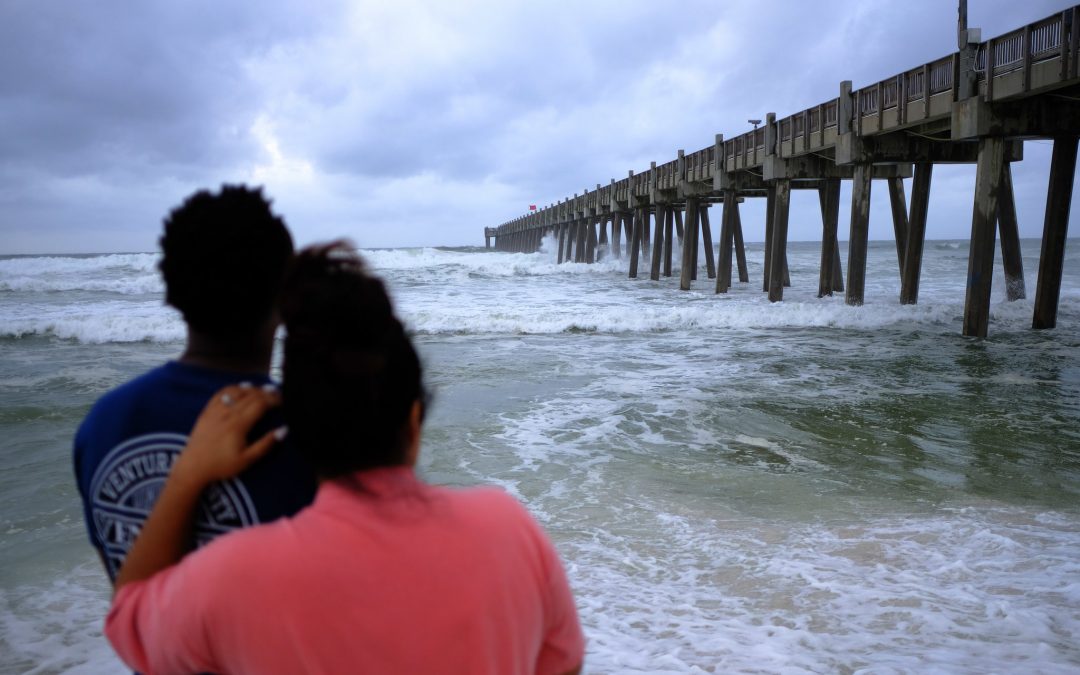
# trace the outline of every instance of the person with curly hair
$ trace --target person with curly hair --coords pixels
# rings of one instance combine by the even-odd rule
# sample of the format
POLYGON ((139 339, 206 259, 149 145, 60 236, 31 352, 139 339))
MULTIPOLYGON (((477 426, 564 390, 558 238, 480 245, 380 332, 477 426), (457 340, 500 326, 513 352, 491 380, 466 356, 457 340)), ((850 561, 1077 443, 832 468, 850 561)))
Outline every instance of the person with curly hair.
MULTIPOLYGON (((192 195, 165 220, 160 267, 165 287, 165 302, 181 312, 188 331, 183 354, 102 396, 79 427, 74 443, 74 467, 90 539, 113 581, 159 493, 198 416, 210 397, 225 385, 245 383, 252 387, 272 386, 269 373, 275 331, 280 322, 276 302, 286 268, 293 255, 293 241, 282 219, 274 214, 260 189, 224 185, 217 194, 202 190, 192 195)), ((291 515, 312 501, 316 487, 313 472, 288 444, 283 444, 241 475, 209 485, 202 496, 192 538, 185 546, 201 545, 223 532, 291 515)), ((260 422, 257 434, 280 423, 269 418, 260 422)))

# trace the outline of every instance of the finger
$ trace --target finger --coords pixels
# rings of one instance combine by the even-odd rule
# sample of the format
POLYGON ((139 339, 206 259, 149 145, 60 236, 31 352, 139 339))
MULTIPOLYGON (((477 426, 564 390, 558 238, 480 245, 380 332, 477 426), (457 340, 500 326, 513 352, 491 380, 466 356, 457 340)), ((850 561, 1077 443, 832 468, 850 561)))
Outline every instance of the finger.
POLYGON ((277 391, 272 385, 268 385, 261 388, 256 388, 251 382, 246 381, 236 384, 227 386, 218 391, 214 398, 225 406, 232 407, 245 400, 264 391, 277 391))
POLYGON ((282 399, 279 394, 257 390, 250 390, 249 394, 233 405, 233 414, 240 423, 252 425, 268 410, 280 404, 282 399))
POLYGON ((220 390, 216 396, 221 401, 226 405, 233 408, 241 404, 254 396, 258 396, 264 390, 255 388, 250 383, 244 382, 238 384, 230 385, 220 390))
POLYGON ((229 397, 225 402, 233 409, 243 406, 247 401, 261 393, 261 390, 254 389, 250 383, 245 382, 238 385, 230 386, 223 396, 229 397))
POLYGON ((280 403, 281 395, 275 390, 253 389, 245 389, 234 405, 234 411, 240 414, 247 414, 250 408, 255 407, 261 408, 265 406, 272 407, 280 403))
POLYGON ((227 386, 220 389, 211 396, 201 411, 200 418, 204 418, 208 415, 218 416, 229 409, 236 399, 238 389, 233 386, 227 386))
POLYGON ((280 428, 269 431, 260 438, 245 449, 242 456, 245 466, 249 466, 267 453, 284 435, 283 431, 285 427, 280 428))

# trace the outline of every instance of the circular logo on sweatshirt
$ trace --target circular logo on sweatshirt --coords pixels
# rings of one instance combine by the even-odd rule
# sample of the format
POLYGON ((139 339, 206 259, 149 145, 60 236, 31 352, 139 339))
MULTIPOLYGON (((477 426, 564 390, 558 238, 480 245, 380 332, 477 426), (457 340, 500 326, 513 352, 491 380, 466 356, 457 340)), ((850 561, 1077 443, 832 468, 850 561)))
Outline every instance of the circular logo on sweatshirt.
MULTIPOLYGON (((158 433, 135 437, 113 448, 99 465, 94 474, 88 495, 93 529, 103 548, 105 560, 111 575, 115 577, 127 553, 156 502, 174 462, 186 444, 187 437, 180 434, 158 433)), ((258 523, 257 512, 246 488, 236 478, 210 485, 202 494, 195 526, 196 545, 201 546, 217 536, 230 530, 258 523)))

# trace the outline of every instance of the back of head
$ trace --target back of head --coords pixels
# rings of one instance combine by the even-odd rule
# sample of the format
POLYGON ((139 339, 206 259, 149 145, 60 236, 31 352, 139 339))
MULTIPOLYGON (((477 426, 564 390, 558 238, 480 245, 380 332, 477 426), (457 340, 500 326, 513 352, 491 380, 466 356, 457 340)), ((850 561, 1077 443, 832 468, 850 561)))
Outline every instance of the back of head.
POLYGON ((225 185, 218 194, 200 191, 191 196, 164 221, 164 233, 160 240, 163 256, 160 265, 166 288, 166 302, 179 310, 190 327, 203 333, 222 338, 251 333, 271 316, 286 268, 293 252, 293 242, 284 222, 271 212, 270 205, 260 189, 225 185))
POLYGON ((382 281, 366 272, 362 261, 341 242, 305 249, 296 255, 284 285, 280 306, 286 329, 283 371, 284 412, 291 439, 312 464, 318 475, 328 478, 375 467, 400 465, 405 462, 408 417, 415 402, 424 400, 421 366, 416 352, 393 308, 382 281))

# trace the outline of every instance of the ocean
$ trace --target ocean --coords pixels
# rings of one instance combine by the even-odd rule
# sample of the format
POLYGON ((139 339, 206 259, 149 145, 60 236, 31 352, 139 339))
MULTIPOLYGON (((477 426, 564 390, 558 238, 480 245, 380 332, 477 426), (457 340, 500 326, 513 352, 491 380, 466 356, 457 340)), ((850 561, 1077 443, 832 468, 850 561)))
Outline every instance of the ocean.
MULTIPOLYGON (((870 243, 865 306, 847 307, 842 296, 816 299, 819 244, 793 243, 789 252, 791 282, 782 303, 770 304, 761 290, 762 244, 748 244, 751 282, 718 296, 702 270, 690 293, 678 291, 678 278, 629 280, 625 260, 557 265, 553 241, 533 255, 432 248, 362 251, 371 266, 386 279, 421 352, 435 400, 424 434, 421 471, 429 481, 449 485, 498 484, 519 498, 546 527, 564 557, 588 641, 588 673, 1080 673, 1080 241, 1069 241, 1057 329, 1030 330, 1040 242, 1024 240, 1028 300, 1006 302, 999 256, 988 339, 960 336, 968 256, 966 241, 927 241, 919 305, 900 307, 897 257, 892 242, 870 243)), ((71 438, 93 400, 111 388, 181 352, 184 329, 177 313, 163 305, 155 254, 0 257, 0 673, 124 673, 100 633, 110 589, 86 537, 71 465, 71 438)))

